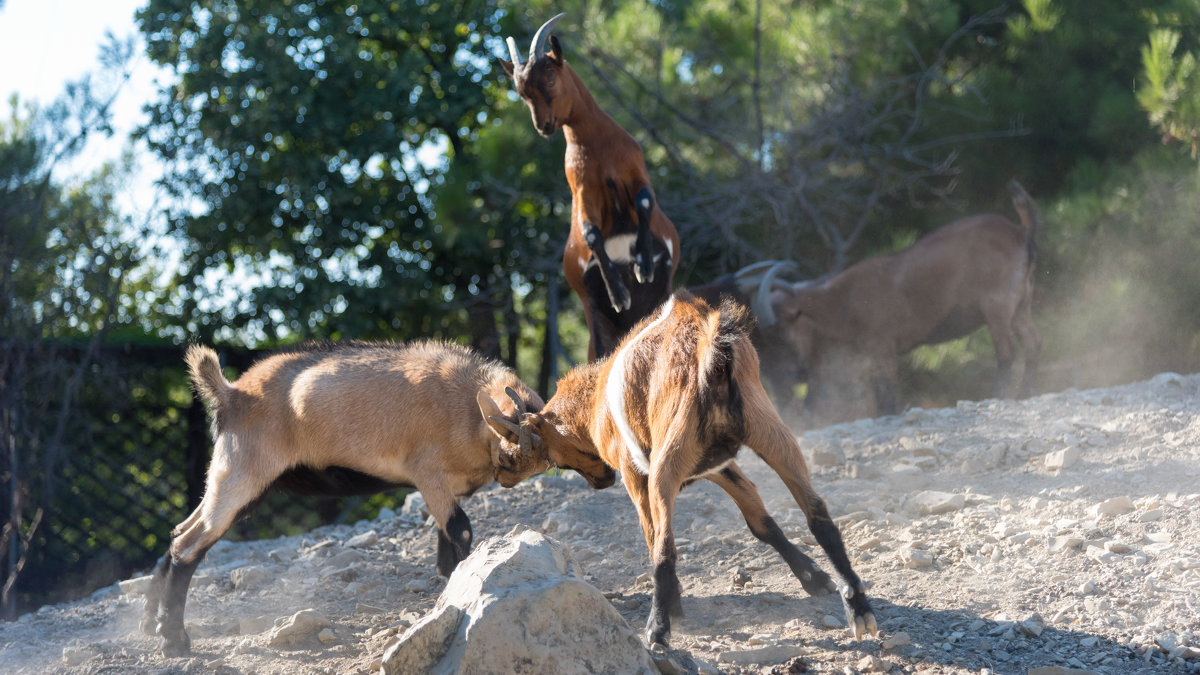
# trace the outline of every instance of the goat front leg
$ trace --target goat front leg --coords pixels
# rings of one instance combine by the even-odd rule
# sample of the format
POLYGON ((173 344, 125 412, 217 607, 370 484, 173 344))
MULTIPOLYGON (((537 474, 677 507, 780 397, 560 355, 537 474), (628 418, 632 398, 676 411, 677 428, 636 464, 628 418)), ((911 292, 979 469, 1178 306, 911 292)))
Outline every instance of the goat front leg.
POLYGON ((469 555, 473 541, 473 532, 469 519, 457 502, 448 486, 439 480, 431 484, 424 480, 416 488, 426 500, 426 506, 438 525, 436 566, 439 574, 448 578, 460 562, 469 555))
POLYGON ((718 473, 706 475, 707 479, 721 487, 733 500, 743 515, 748 526, 755 537, 773 547, 783 558, 808 594, 821 597, 836 589, 832 579, 811 559, 790 542, 776 522, 768 513, 754 484, 735 463, 731 463, 718 473))
POLYGON ((638 218, 638 228, 635 246, 635 262, 634 271, 636 279, 639 283, 646 284, 654 281, 654 262, 652 249, 653 241, 653 235, 651 229, 651 217, 654 204, 653 196, 649 187, 645 187, 640 190, 635 198, 635 208, 638 218))
POLYGON ((609 256, 600 230, 589 221, 583 221, 583 237, 587 246, 592 252, 597 261, 600 273, 611 303, 616 312, 628 310, 631 305, 631 297, 622 280, 619 272, 609 256))

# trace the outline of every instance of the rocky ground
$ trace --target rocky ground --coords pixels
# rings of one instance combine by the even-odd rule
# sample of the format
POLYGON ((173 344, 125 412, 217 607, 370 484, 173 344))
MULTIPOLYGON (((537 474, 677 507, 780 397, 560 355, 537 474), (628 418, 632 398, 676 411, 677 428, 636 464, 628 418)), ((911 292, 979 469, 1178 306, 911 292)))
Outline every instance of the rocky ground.
MULTIPOLYGON (((676 529, 685 618, 675 624, 672 645, 681 659, 703 672, 1098 673, 1200 673, 1200 396, 1200 376, 1165 375, 1123 387, 1045 395, 1025 401, 983 401, 830 427, 801 435, 815 484, 838 522, 857 570, 866 582, 879 619, 880 639, 852 640, 836 597, 809 598, 773 551, 753 538, 728 497, 707 482, 684 490, 677 507, 676 529)), ((20 673, 354 673, 371 671, 388 644, 432 607, 445 582, 434 573, 435 536, 414 501, 400 514, 269 541, 218 544, 199 570, 188 603, 187 624, 194 642, 193 656, 169 660, 156 653, 157 641, 135 632, 142 605, 137 580, 103 590, 82 601, 44 608, 0 627, 0 671, 20 673)), ((639 633, 649 608, 649 564, 635 513, 621 486, 595 493, 574 475, 536 478, 510 490, 489 487, 464 503, 479 539, 502 534, 521 523, 565 543, 587 576, 639 633)), ((801 514, 771 470, 745 450, 740 461, 789 536, 813 546, 801 514)), ((812 556, 830 569, 819 549, 812 556)))

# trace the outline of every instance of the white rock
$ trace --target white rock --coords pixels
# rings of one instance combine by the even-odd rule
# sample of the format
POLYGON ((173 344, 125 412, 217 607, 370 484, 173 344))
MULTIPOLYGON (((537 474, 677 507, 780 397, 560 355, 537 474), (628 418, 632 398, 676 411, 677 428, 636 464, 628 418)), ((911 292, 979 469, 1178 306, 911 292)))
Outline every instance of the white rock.
POLYGON ((1131 512, 1136 508, 1131 500, 1127 495, 1106 500, 1098 504, 1094 508, 1095 515, 1102 515, 1117 516, 1126 514, 1131 512))
POLYGON ((603 664, 606 671, 626 673, 657 673, 654 662, 639 638, 599 590, 583 581, 568 551, 561 544, 519 525, 506 535, 485 540, 454 570, 433 610, 385 650, 381 663, 383 673, 532 672, 587 672, 590 664, 603 664))
POLYGON ((965 506, 965 495, 961 494, 926 490, 912 496, 908 503, 916 512, 922 515, 935 515, 960 510, 965 506))
POLYGON ((765 665, 778 664, 801 655, 803 651, 799 645, 783 644, 745 650, 732 650, 724 652, 718 658, 718 662, 739 665, 761 664, 765 665))
POLYGON ((1163 515, 1163 510, 1156 508, 1154 509, 1150 509, 1140 514, 1138 518, 1139 522, 1156 522, 1162 519, 1163 515))
POLYGON ((153 577, 150 575, 119 581, 119 587, 122 593, 128 596, 137 596, 144 595, 148 589, 153 577))
POLYGON ((906 568, 922 568, 932 566, 934 559, 933 554, 924 550, 907 547, 902 547, 899 552, 900 558, 906 568))
POLYGON ((905 632, 901 631, 896 633, 882 641, 881 646, 885 649, 893 649, 910 645, 911 643, 911 637, 905 632))
POLYGON ((331 622, 313 609, 305 609, 284 620, 275 628, 271 632, 268 642, 271 647, 294 647, 315 636, 321 629, 331 627, 331 622))
POLYGON ((811 462, 814 466, 823 467, 821 466, 833 467, 840 466, 845 463, 845 456, 839 448, 821 445, 813 448, 811 455, 811 462))
POLYGON ((373 545, 379 541, 378 533, 374 530, 370 530, 353 537, 346 541, 346 546, 350 548, 360 548, 373 545))
POLYGON ((1080 451, 1075 447, 1068 447, 1063 449, 1051 452, 1046 455, 1044 459, 1044 464, 1047 469, 1055 471, 1071 467, 1078 462, 1081 457, 1080 451))
POLYGON ((235 569, 230 572, 230 578, 235 589, 242 590, 258 587, 270 580, 271 576, 265 569, 259 566, 248 566, 235 569))
POLYGON ((832 615, 824 615, 822 619, 823 625, 828 628, 841 628, 846 626, 845 621, 839 617, 832 615))

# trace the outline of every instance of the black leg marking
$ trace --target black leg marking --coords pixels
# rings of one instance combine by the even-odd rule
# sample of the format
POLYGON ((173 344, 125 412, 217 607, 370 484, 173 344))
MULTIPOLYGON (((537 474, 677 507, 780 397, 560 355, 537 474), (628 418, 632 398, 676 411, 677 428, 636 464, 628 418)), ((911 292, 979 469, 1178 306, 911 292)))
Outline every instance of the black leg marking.
POLYGON ((654 204, 654 200, 649 187, 645 187, 640 190, 635 198, 635 208, 638 218, 638 229, 635 247, 635 275, 639 283, 651 283, 654 279, 654 264, 652 246, 652 236, 650 219, 654 204))
POLYGON ((163 600, 163 590, 171 565, 171 557, 169 549, 155 566, 150 586, 146 594, 146 599, 143 616, 139 624, 139 628, 143 634, 151 636, 157 635, 158 617, 159 610, 163 600))
POLYGON ((625 286, 615 265, 609 257, 604 245, 603 237, 599 229, 593 224, 589 222, 583 222, 583 233, 586 244, 598 261, 598 267, 612 305, 615 311, 620 312, 628 309, 631 305, 631 298, 628 290, 625 286))
POLYGON ((815 562, 801 551, 788 539, 776 522, 767 515, 757 526, 747 519, 747 524, 756 538, 772 546, 783 558, 806 591, 813 596, 824 596, 836 587, 827 573, 821 570, 815 562))
POLYGON ((823 501, 818 499, 814 504, 814 515, 808 519, 808 525, 818 543, 830 559, 842 582, 840 592, 847 620, 857 638, 863 630, 869 633, 874 633, 876 629, 876 621, 865 592, 865 587, 853 569, 846 553, 840 532, 830 517, 823 501))
POLYGON ((192 562, 182 563, 174 560, 169 552, 160 563, 159 568, 165 563, 165 594, 157 611, 155 632, 162 638, 161 649, 164 656, 171 657, 184 656, 190 652, 191 644, 190 639, 184 627, 184 614, 188 588, 195 571, 203 560, 208 549, 206 548, 198 554, 192 562))
POLYGON ((650 612, 646 628, 646 639, 648 643, 667 645, 670 634, 670 618, 682 616, 681 591, 676 571, 675 558, 672 556, 656 564, 654 571, 654 580, 655 584, 650 612))
POLYGON ((459 563, 469 555, 473 538, 473 533, 469 520, 462 508, 456 505, 444 531, 439 528, 438 535, 437 564, 438 573, 448 578, 459 563))

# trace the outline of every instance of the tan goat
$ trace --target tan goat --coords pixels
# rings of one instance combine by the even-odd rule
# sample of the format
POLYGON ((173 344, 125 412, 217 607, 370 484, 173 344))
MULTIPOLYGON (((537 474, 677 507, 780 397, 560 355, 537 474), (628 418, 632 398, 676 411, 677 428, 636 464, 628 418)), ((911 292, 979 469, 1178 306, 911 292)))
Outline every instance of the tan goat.
POLYGON ((241 515, 273 487, 312 495, 345 496, 408 486, 419 490, 438 525, 437 568, 447 577, 470 550, 473 530, 457 500, 496 480, 507 488, 550 466, 578 467, 596 489, 612 485, 616 475, 595 457, 563 448, 541 455, 528 451, 509 454, 488 427, 487 417, 540 409, 544 402, 509 369, 460 346, 429 341, 409 344, 349 343, 311 346, 272 356, 255 364, 233 385, 223 375, 215 352, 207 347, 192 346, 185 355, 195 389, 212 412, 215 444, 201 504, 173 530, 170 547, 155 569, 141 628, 145 633, 161 635, 163 654, 180 655, 191 650, 183 619, 188 586, 193 573, 208 551, 241 515))
POLYGON ((577 454, 599 456, 608 466, 619 469, 638 514, 654 567, 655 588, 646 631, 647 642, 666 644, 670 630, 670 616, 680 614, 680 594, 672 522, 676 496, 684 485, 703 477, 724 489, 738 506, 754 536, 776 548, 810 594, 823 594, 834 587, 828 576, 790 542, 766 510, 754 486, 733 460, 743 443, 753 449, 781 478, 807 517, 808 526, 836 569, 847 618, 856 637, 878 631, 863 585, 851 567, 840 534, 820 497, 812 489, 803 455, 794 435, 783 423, 760 382, 758 357, 749 339, 752 320, 744 307, 728 299, 716 310, 684 289, 678 291, 652 316, 638 324, 607 359, 574 368, 558 382, 556 394, 541 411, 507 416, 492 427, 516 455, 521 436, 538 457, 577 454))
POLYGON ((900 252, 863 261, 820 283, 800 282, 787 289, 773 291, 772 303, 781 327, 809 371, 810 411, 826 421, 834 421, 842 403, 825 395, 848 366, 863 366, 868 372, 877 403, 876 412, 897 412, 895 385, 899 357, 919 345, 939 343, 968 335, 985 324, 992 338, 998 364, 993 395, 1008 395, 1015 352, 1013 332, 1025 350, 1025 368, 1018 395, 1032 395, 1036 382, 1041 339, 1033 323, 1031 308, 1040 216, 1034 202, 1018 182, 1010 182, 1010 193, 1021 222, 1020 226, 1000 215, 986 214, 968 216, 937 229, 900 252))

